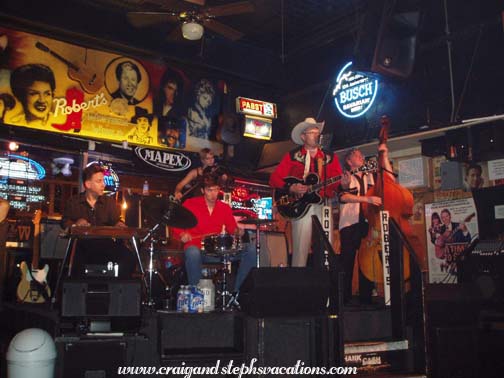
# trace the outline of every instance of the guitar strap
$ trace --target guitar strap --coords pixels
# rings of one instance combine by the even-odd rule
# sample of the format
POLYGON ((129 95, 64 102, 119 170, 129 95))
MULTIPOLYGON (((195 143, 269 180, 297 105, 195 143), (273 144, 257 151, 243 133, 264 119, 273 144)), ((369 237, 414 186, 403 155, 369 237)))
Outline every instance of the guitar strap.
POLYGON ((311 156, 309 152, 310 151, 306 151, 305 159, 305 163, 303 177, 303 181, 305 180, 310 171, 311 160, 311 156))

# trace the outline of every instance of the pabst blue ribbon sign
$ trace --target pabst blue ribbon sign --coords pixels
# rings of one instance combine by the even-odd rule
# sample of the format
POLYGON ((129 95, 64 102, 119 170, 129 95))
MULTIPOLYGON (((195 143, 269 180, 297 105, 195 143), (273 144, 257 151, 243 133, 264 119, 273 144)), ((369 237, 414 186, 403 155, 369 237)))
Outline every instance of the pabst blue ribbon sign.
POLYGON ((175 151, 165 151, 157 150, 141 147, 135 147, 135 152, 136 156, 146 163, 157 168, 168 171, 183 171, 188 169, 191 165, 191 159, 185 155, 179 152, 175 151))
POLYGON ((370 109, 376 97, 378 89, 378 80, 369 77, 351 70, 352 62, 348 62, 339 73, 336 80, 336 84, 333 90, 333 96, 335 104, 341 114, 350 118, 355 118, 360 116, 370 109))

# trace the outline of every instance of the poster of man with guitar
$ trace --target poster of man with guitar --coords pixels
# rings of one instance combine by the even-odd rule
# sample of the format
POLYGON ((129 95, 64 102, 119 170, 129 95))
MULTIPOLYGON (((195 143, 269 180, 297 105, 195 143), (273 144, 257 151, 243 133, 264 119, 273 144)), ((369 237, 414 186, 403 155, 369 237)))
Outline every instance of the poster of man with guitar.
POLYGON ((427 249, 429 260, 429 281, 432 283, 456 283, 456 263, 458 258, 471 241, 473 236, 478 234, 478 227, 477 225, 474 201, 471 197, 457 200, 428 204, 425 205, 426 217, 433 219, 433 224, 426 228, 428 244, 427 242, 427 249))
POLYGON ((321 134, 324 127, 324 122, 318 122, 313 118, 307 118, 302 122, 298 123, 291 132, 291 140, 300 146, 286 154, 270 177, 269 183, 275 190, 275 205, 282 216, 290 218, 292 222, 293 251, 291 266, 296 267, 305 267, 311 246, 312 230, 312 215, 316 215, 321 219, 322 199, 332 197, 341 177, 342 171, 338 158, 333 152, 321 149, 321 134))

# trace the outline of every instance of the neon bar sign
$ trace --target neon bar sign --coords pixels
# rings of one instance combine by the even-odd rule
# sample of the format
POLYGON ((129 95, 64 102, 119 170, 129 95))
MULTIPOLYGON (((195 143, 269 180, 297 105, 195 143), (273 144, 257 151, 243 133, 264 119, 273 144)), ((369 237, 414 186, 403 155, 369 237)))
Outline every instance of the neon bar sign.
POLYGON ((366 113, 370 108, 375 100, 378 89, 378 81, 362 74, 354 72, 350 68, 353 62, 349 62, 342 68, 337 77, 335 86, 332 92, 335 104, 339 112, 344 116, 350 118, 356 118, 366 113))
POLYGON ((245 114, 265 117, 270 118, 277 118, 277 113, 276 104, 263 101, 257 100, 241 97, 236 97, 236 111, 239 113, 245 114))

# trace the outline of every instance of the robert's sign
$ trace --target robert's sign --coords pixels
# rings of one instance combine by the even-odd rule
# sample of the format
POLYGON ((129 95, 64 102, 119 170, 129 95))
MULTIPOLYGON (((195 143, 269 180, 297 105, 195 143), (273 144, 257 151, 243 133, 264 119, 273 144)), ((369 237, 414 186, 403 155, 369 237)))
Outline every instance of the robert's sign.
POLYGON ((142 147, 136 147, 135 152, 136 156, 146 163, 150 165, 163 170, 175 172, 187 170, 191 165, 191 159, 185 155, 179 152, 175 151, 165 151, 150 149, 142 147))
POLYGON ((339 73, 336 80, 336 84, 333 90, 333 96, 335 104, 341 114, 350 118, 355 118, 364 114, 372 105, 376 96, 378 88, 378 80, 369 77, 351 70, 352 62, 348 62, 339 73))

